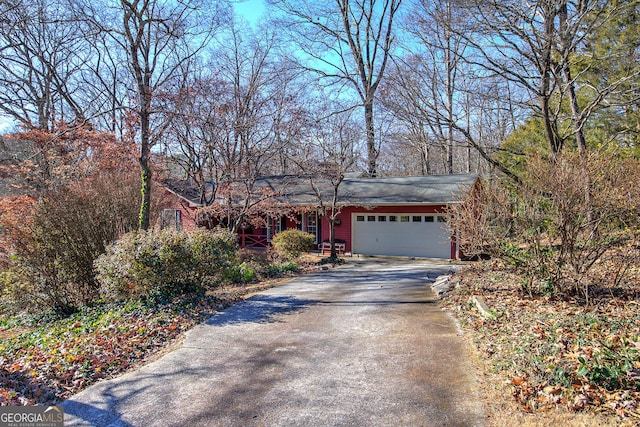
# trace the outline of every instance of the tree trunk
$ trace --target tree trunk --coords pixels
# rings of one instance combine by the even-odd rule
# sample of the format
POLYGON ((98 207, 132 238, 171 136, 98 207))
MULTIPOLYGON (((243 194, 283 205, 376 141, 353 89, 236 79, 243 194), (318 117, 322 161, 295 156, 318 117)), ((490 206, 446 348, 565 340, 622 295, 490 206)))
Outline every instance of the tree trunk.
POLYGON ((139 229, 144 230, 148 230, 150 223, 150 200, 152 172, 147 159, 144 162, 141 157, 139 160, 141 171, 141 201, 139 217, 139 229))
MULTIPOLYGON (((142 107, 140 113, 140 122, 141 128, 140 155, 138 159, 141 171, 141 200, 139 216, 139 229, 144 230, 148 230, 150 223, 150 208, 152 171, 150 165, 150 132, 149 113, 146 107, 142 107)), ((143 95, 140 100, 146 104, 147 101, 143 95)))
POLYGON ((591 182, 589 168, 589 162, 582 122, 580 109, 576 94, 570 66, 571 45, 568 24, 568 16, 567 5, 564 0, 559 7, 558 13, 560 28, 562 53, 563 61, 562 65, 564 82, 569 98, 572 115, 572 121, 574 128, 577 145, 581 163, 582 172, 585 178, 584 187, 584 191, 585 203, 587 207, 587 218, 588 222, 592 222, 593 218, 593 213, 591 191, 591 182))
POLYGON ((429 149, 428 145, 424 142, 422 143, 424 144, 421 148, 421 174, 426 176, 430 174, 429 159, 429 149))
POLYGON ((561 141, 558 135, 551 114, 550 100, 551 76, 553 39, 555 31, 555 21, 556 13, 554 5, 548 5, 544 12, 544 35, 546 39, 544 43, 542 58, 540 87, 539 91, 541 112, 542 113, 546 136, 549 144, 551 159, 555 159, 563 147, 561 141))
MULTIPOLYGON (((454 129, 453 124, 454 117, 453 108, 455 70, 456 65, 451 43, 452 34, 447 28, 445 31, 446 43, 444 52, 446 65, 446 72, 447 118, 448 119, 446 161, 446 174, 453 174, 453 149, 454 145, 453 134, 454 129)), ((446 3, 446 18, 448 23, 451 23, 451 6, 449 2, 446 3)))
POLYGON ((330 233, 330 258, 333 259, 338 259, 338 258, 335 241, 335 221, 334 214, 332 213, 329 219, 329 225, 330 225, 329 229, 330 233))
POLYGON ((375 142, 374 113, 373 115, 373 99, 367 99, 364 106, 365 112, 365 120, 367 143, 368 165, 368 173, 369 177, 377 177, 377 158, 378 154, 375 142))
POLYGON ((145 82, 142 89, 143 92, 140 97, 141 104, 139 113, 140 119, 140 156, 138 160, 141 171, 141 201, 139 217, 139 228, 142 230, 148 230, 150 223, 150 208, 152 172, 150 164, 151 149, 150 132, 150 106, 151 102, 150 97, 145 94, 151 91, 149 84, 145 82))

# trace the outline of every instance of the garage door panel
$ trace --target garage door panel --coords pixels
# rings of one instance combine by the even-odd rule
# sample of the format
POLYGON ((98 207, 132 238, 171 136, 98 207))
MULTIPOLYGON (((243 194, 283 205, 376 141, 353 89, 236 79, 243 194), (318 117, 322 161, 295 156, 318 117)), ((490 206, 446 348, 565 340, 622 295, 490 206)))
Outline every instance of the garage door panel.
POLYGON ((433 217, 432 222, 426 222, 425 217, 431 215, 417 214, 388 214, 366 215, 353 214, 353 252, 362 254, 375 255, 388 255, 445 258, 450 258, 450 236, 445 223, 438 222, 437 217, 433 217), (386 221, 380 221, 379 216, 384 216, 386 221), (390 217, 395 217, 395 221, 389 221, 390 217), (421 220, 419 222, 414 220, 414 217, 421 220), (375 216, 375 221, 369 220, 375 216), (358 217, 364 220, 358 222, 358 217))

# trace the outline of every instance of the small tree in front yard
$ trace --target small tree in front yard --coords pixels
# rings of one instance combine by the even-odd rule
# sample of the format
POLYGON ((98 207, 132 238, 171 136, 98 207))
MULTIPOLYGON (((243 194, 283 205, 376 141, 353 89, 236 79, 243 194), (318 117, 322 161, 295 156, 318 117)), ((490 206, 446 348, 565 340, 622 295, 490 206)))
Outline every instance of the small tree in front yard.
POLYGON ((329 221, 329 237, 331 252, 329 260, 333 262, 338 260, 335 242, 335 227, 342 208, 339 202, 340 187, 344 180, 346 173, 350 171, 356 162, 356 146, 359 139, 359 134, 350 114, 345 113, 340 115, 334 115, 323 119, 314 130, 315 134, 311 142, 311 149, 306 152, 304 157, 294 158, 293 160, 308 177, 310 185, 316 197, 320 213, 329 221))

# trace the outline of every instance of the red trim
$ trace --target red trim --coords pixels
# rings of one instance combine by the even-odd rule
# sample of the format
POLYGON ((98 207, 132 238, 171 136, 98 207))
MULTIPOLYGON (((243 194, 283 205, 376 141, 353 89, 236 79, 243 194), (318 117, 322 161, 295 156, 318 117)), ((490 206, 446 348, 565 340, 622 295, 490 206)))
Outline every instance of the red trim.
POLYGON ((240 240, 240 244, 241 248, 266 248, 270 246, 270 244, 267 240, 267 236, 260 234, 245 234, 243 229, 239 236, 240 240))

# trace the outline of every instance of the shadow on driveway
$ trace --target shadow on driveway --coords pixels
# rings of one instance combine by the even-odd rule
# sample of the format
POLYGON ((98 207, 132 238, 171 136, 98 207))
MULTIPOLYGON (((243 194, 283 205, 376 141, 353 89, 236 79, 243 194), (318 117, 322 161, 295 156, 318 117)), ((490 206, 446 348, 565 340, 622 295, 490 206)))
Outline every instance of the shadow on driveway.
POLYGON ((248 322, 255 323, 267 323, 277 321, 273 318, 278 315, 287 314, 303 309, 311 305, 319 302, 318 300, 306 299, 301 299, 290 296, 279 296, 260 294, 247 299, 217 314, 209 319, 206 323, 207 325, 220 326, 231 324, 248 322))
POLYGON ((219 313, 187 333, 181 347, 150 364, 116 379, 95 384, 62 404, 65 410, 65 426, 190 426, 199 427, 220 426, 298 425, 320 426, 356 425, 379 426, 482 426, 483 413, 476 389, 476 381, 455 324, 438 306, 437 300, 429 285, 437 276, 451 272, 447 265, 407 260, 351 262, 343 267, 300 277, 251 297, 219 313))
MULTIPOLYGON (((72 398, 61 403, 65 413, 65 426, 98 426, 121 427, 134 427, 122 418, 129 412, 125 408, 130 401, 138 399, 148 393, 153 393, 158 388, 157 384, 168 384, 180 377, 180 381, 190 378, 194 381, 206 374, 206 369, 192 369, 177 365, 171 372, 162 373, 154 371, 143 375, 123 376, 116 381, 105 381, 92 386, 97 392, 91 395, 91 399, 77 400, 72 398), (66 416, 71 415, 75 417, 71 420, 66 416)), ((157 407, 154 412, 162 412, 163 407, 157 407)))

